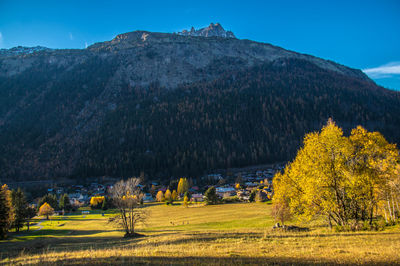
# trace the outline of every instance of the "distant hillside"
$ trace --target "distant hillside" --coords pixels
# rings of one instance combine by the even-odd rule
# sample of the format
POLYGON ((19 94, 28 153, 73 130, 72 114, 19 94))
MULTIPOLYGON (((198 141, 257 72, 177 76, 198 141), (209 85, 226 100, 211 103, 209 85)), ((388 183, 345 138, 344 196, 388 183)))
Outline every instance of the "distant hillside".
POLYGON ((345 129, 361 124, 371 130, 379 130, 391 141, 400 143, 400 93, 387 90, 378 86, 360 71, 318 58, 293 52, 268 44, 238 39, 225 35, 210 37, 137 31, 119 35, 111 41, 95 44, 84 50, 17 49, 23 52, 1 51, 0 56, 0 168, 0 178, 27 179, 55 178, 69 176, 133 176, 143 171, 150 175, 161 177, 184 175, 198 176, 211 169, 261 164, 292 159, 305 133, 317 129, 331 117, 345 129))

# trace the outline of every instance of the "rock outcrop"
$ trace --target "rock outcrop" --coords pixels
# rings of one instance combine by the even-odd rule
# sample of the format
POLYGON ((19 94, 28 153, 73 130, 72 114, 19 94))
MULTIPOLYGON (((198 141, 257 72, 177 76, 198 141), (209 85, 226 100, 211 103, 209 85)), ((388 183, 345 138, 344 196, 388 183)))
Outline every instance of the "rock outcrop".
POLYGON ((184 30, 178 33, 178 35, 189 36, 213 37, 232 38, 236 38, 232 31, 225 31, 223 27, 218 23, 214 24, 212 23, 207 27, 196 30, 193 26, 190 31, 186 30, 184 30))

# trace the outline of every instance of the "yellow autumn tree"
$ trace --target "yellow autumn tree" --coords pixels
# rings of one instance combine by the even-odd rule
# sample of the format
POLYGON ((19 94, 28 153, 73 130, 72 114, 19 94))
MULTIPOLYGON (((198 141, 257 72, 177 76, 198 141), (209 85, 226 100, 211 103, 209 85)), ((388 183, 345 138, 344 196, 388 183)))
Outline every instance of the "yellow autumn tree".
POLYGON ((105 199, 105 197, 103 196, 92 196, 90 200, 90 204, 91 208, 96 209, 97 209, 101 208, 103 203, 105 199))
POLYGON ((165 202, 168 206, 168 204, 172 204, 173 200, 172 198, 172 194, 170 190, 168 189, 167 189, 164 195, 165 202))
POLYGON ((183 201, 183 205, 184 207, 188 207, 189 203, 189 199, 187 195, 185 195, 183 201))
POLYGON ((54 213, 54 209, 46 202, 44 203, 43 203, 41 207, 39 209, 39 215, 44 216, 46 216, 47 221, 49 219, 49 215, 52 215, 54 213))
POLYGON ((178 194, 176 190, 173 190, 172 195, 171 193, 171 198, 173 201, 177 200, 178 196, 178 194))
POLYGON ((164 198, 164 194, 163 191, 160 190, 156 195, 156 200, 159 202, 161 202, 165 200, 164 198))
POLYGON ((369 220, 370 224, 372 223, 374 212, 378 212, 384 216, 387 222, 395 221, 398 218, 396 214, 400 212, 399 206, 400 200, 400 193, 399 156, 399 152, 395 145, 388 143, 384 137, 378 132, 369 132, 360 126, 355 129, 353 129, 349 138, 353 146, 353 155, 350 163, 350 167, 349 177, 352 188, 349 193, 352 200, 357 203, 352 210, 355 215, 362 220, 369 220))
POLYGON ((179 183, 178 181, 177 193, 181 196, 186 192, 188 192, 189 186, 189 184, 187 178, 180 178, 179 183))
MULTIPOLYGON (((304 139, 304 145, 298 152, 294 161, 286 166, 283 174, 279 173, 275 175, 273 183, 274 189, 274 204, 280 205, 279 211, 288 208, 291 213, 307 220, 319 215, 325 216, 330 225, 335 224, 342 226, 354 226, 360 221, 371 221, 374 214, 383 198, 391 198, 393 191, 389 189, 391 180, 395 180, 396 172, 398 165, 398 151, 394 145, 390 144, 377 132, 368 132, 361 127, 354 129, 350 137, 343 136, 343 131, 331 120, 323 127, 320 133, 316 132, 307 134, 304 139), (390 195, 386 191, 392 191, 390 195)), ((389 210, 387 210, 387 216, 390 216, 389 210)), ((392 207, 394 199, 391 203, 392 207)))

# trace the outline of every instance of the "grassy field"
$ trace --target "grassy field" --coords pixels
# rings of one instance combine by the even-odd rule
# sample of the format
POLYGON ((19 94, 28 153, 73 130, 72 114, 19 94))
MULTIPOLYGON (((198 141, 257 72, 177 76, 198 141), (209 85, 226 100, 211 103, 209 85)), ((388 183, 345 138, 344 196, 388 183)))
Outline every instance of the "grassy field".
POLYGON ((263 203, 239 203, 213 206, 197 206, 186 208, 179 205, 169 206, 154 204, 147 205, 149 217, 146 225, 140 226, 138 230, 144 237, 133 239, 124 239, 122 231, 117 230, 107 219, 113 215, 109 211, 103 216, 98 212, 83 216, 79 214, 62 217, 53 217, 51 221, 42 221, 42 230, 36 231, 39 227, 35 225, 29 233, 21 232, 18 236, 13 232, 11 240, 0 242, 0 264, 37 264, 48 265, 77 264, 172 264, 176 265, 189 263, 199 265, 217 264, 221 265, 244 264, 291 264, 295 263, 308 264, 400 264, 400 230, 398 226, 388 228, 381 232, 351 232, 337 233, 316 223, 312 224, 311 231, 298 233, 288 232, 276 232, 271 229, 274 222, 269 213, 270 205, 263 203))

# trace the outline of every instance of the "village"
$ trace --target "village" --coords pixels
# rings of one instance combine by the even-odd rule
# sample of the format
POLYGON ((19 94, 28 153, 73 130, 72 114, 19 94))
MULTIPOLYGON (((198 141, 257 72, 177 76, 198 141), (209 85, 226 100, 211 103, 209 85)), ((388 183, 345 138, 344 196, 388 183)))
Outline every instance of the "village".
MULTIPOLYGON (((223 202, 256 201, 265 201, 271 199, 273 194, 272 181, 274 174, 282 169, 284 165, 278 164, 263 169, 258 168, 241 170, 226 173, 211 173, 196 179, 192 178, 188 178, 190 200, 191 204, 204 201, 204 193, 209 187, 214 186, 216 190, 216 193, 223 202), (256 199, 250 196, 252 191, 257 195, 256 199)), ((90 201, 92 197, 107 197, 108 191, 114 185, 116 178, 99 178, 98 182, 69 184, 51 184, 43 194, 51 194, 58 198, 62 195, 67 194, 72 208, 76 210, 81 207, 90 206, 90 201)), ((177 189, 179 179, 172 179, 169 183, 159 179, 145 181, 139 185, 144 195, 143 202, 148 203, 157 201, 156 194, 161 190, 164 194, 168 189, 172 191, 177 189)), ((38 199, 45 195, 39 195, 39 197, 32 198, 30 204, 37 208, 38 199)))

